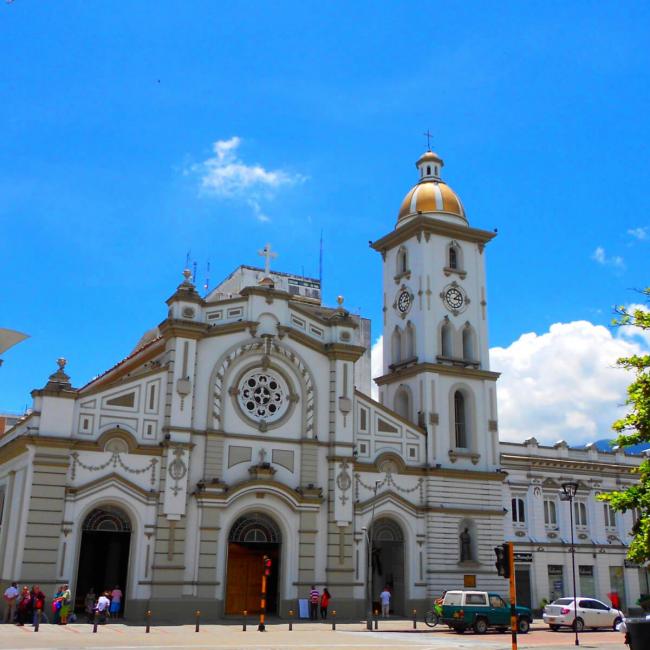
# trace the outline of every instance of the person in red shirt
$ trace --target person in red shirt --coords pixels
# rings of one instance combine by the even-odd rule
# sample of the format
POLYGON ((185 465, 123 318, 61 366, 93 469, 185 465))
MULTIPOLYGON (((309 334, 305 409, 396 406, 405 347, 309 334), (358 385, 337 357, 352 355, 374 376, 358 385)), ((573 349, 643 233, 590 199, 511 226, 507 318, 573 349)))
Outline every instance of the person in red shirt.
POLYGON ((327 588, 324 588, 320 600, 320 609, 321 619, 327 619, 327 615, 328 605, 331 598, 331 595, 327 588))
POLYGON ((39 625, 43 618, 43 611, 45 607, 45 603, 46 597, 38 585, 33 585, 31 592, 33 615, 33 624, 35 627, 38 621, 39 625))

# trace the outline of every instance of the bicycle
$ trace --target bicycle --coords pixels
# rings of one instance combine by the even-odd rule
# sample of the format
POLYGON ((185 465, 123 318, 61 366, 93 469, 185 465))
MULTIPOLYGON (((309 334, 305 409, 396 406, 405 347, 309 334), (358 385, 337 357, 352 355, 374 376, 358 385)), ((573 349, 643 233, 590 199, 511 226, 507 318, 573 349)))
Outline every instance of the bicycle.
POLYGON ((428 627, 432 628, 440 623, 440 617, 438 613, 434 610, 429 610, 424 615, 424 622, 428 627))

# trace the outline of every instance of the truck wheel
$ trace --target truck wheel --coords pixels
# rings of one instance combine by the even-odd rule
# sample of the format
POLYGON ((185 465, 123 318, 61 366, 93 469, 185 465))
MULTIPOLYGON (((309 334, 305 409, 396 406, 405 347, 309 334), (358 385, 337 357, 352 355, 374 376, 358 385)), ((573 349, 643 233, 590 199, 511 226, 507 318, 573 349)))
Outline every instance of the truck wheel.
POLYGON ((486 634, 488 627, 488 622, 483 618, 479 618, 475 620, 473 627, 475 634, 486 634))
POLYGON ((527 634, 529 632, 530 626, 530 621, 526 618, 521 618, 518 620, 518 624, 517 626, 519 633, 523 634, 527 634))

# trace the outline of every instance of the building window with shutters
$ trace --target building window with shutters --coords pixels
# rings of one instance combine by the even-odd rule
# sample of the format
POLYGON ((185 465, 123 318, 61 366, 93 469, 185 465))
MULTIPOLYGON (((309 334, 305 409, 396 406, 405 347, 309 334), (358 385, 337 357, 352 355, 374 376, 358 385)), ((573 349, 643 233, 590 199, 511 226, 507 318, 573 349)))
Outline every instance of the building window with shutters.
POLYGON ((557 529, 557 507, 555 501, 551 499, 546 499, 544 502, 544 523, 546 528, 553 530, 557 529))
POLYGON ((586 528, 588 524, 587 517, 587 508, 585 503, 580 501, 574 501, 574 521, 576 528, 580 528, 582 529, 586 528))
POLYGON ((519 527, 525 525, 526 520, 524 499, 520 497, 514 497, 511 501, 511 512, 513 524, 519 527))
POLYGON ((615 512, 609 503, 603 503, 605 525, 607 529, 611 531, 616 528, 616 519, 615 512))

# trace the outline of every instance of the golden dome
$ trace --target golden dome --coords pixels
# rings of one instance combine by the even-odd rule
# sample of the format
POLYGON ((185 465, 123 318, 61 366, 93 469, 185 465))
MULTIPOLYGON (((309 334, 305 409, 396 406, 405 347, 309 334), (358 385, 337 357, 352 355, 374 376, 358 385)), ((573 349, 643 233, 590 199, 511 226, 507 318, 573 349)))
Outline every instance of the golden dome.
POLYGON ((464 209, 460 200, 456 193, 441 179, 439 174, 444 162, 436 153, 427 150, 418 160, 416 165, 420 173, 420 180, 406 195, 401 205, 398 215, 398 223, 406 218, 420 214, 446 214, 455 217, 460 217, 463 221, 467 221, 464 209))

